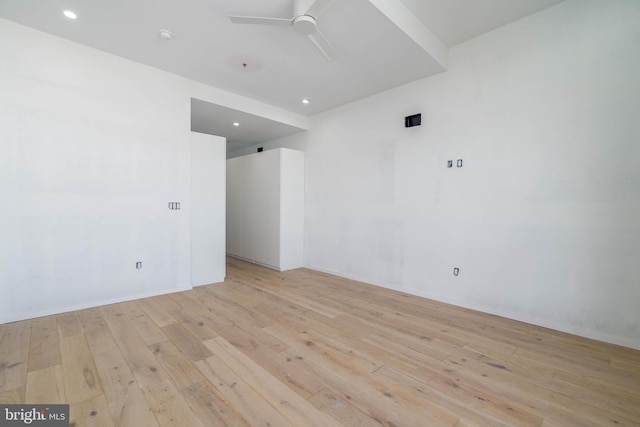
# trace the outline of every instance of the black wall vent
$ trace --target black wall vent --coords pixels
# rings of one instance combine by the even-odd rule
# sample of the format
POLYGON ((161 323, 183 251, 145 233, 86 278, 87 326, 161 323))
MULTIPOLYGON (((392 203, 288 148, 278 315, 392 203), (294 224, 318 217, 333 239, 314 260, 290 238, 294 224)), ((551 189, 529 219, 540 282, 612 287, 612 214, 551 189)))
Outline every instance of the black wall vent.
POLYGON ((420 126, 421 124, 421 114, 419 113, 417 114, 405 117, 405 127, 409 127, 420 126))

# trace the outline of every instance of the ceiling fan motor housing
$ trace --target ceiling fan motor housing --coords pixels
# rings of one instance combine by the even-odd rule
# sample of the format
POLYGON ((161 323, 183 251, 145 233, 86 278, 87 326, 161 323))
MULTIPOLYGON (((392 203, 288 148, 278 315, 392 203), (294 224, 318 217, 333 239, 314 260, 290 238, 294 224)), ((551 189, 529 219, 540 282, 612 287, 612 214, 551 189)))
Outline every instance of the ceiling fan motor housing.
POLYGON ((296 31, 297 32, 304 35, 308 35, 314 33, 316 30, 316 21, 313 17, 306 15, 301 15, 294 18, 293 22, 293 26, 296 31))

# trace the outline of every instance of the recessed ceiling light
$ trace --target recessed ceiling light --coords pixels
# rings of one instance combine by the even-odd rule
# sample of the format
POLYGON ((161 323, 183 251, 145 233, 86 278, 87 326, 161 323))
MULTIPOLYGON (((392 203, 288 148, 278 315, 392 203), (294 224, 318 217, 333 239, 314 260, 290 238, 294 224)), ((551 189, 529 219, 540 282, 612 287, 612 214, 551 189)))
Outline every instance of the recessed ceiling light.
POLYGON ((73 20, 77 19, 77 15, 72 11, 68 10, 65 10, 63 13, 66 17, 73 20))
POLYGON ((240 125, 239 122, 235 122, 234 121, 233 126, 237 126, 236 127, 240 125))
POLYGON ((164 29, 163 29, 159 31, 159 37, 164 40, 170 40, 173 36, 172 32, 168 30, 164 29))
POLYGON ((309 104, 310 102, 310 100, 305 98, 306 99, 302 99, 302 103, 305 104, 309 104))

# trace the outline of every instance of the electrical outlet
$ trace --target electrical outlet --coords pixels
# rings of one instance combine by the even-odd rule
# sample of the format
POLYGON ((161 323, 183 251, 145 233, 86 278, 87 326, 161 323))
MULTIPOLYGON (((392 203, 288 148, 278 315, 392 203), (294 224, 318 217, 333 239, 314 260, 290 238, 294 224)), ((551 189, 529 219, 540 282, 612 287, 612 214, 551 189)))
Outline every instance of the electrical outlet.
POLYGON ((453 272, 454 276, 459 276, 459 267, 458 269, 457 267, 453 269, 453 272))
POLYGON ((136 269, 140 270, 142 267, 142 263, 143 262, 139 261, 137 262, 136 263, 136 269))
POLYGON ((457 167, 460 168, 463 166, 463 161, 462 159, 458 159, 457 162, 457 167))
POLYGON ((447 168, 452 168, 453 166, 453 162, 452 160, 448 160, 447 163, 447 168))

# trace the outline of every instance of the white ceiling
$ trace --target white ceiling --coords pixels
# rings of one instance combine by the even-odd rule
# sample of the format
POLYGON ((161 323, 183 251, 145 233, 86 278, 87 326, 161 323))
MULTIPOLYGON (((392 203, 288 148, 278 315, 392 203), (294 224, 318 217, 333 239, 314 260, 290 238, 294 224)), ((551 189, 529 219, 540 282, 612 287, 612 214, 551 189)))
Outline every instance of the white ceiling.
MULTIPOLYGON (((302 115, 309 116, 353 101, 446 70, 446 48, 555 4, 563 0, 334 0, 318 19, 318 28, 334 46, 339 56, 333 61, 326 60, 305 37, 286 27, 231 24, 229 14, 291 18, 292 0, 97 0, 0 0, 0 17, 80 43, 269 104, 302 115), (162 29, 169 29, 175 36, 169 41, 160 39, 158 32, 162 29), (61 14, 66 8, 75 11, 79 18, 72 22, 61 14), (301 103, 303 97, 312 100, 307 106, 301 103)), ((200 101, 193 101, 193 130, 225 136, 236 146, 258 142, 256 138, 271 139, 301 130, 291 126, 200 101), (234 127, 225 122, 231 117, 237 117, 235 121, 252 125, 234 127)))
POLYGON ((301 132, 303 130, 297 127, 227 107, 191 98, 191 131, 215 135, 226 136, 229 148, 238 149, 248 145, 263 142, 301 132), (238 126, 233 125, 238 122, 238 126))
POLYGON ((450 47, 497 28, 525 17, 546 8, 561 2, 563 0, 401 0, 432 32, 434 32, 446 46, 450 47))

